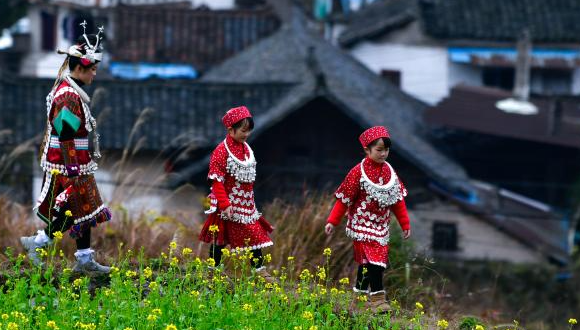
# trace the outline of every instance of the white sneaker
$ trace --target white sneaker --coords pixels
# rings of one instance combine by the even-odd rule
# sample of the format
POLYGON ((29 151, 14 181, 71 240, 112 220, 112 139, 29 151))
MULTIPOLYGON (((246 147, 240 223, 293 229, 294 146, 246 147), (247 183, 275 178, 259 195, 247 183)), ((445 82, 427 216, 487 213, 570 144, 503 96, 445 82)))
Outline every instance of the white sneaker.
POLYGON ((77 261, 73 268, 73 272, 96 275, 106 274, 110 273, 111 268, 100 264, 94 260, 94 255, 92 252, 89 257, 89 261, 81 263, 77 259, 77 261))
POLYGON ((27 252, 28 257, 33 264, 33 265, 37 266, 41 266, 44 264, 43 263, 40 259, 36 250, 36 249, 41 248, 42 248, 47 245, 45 244, 40 244, 35 242, 35 240, 36 236, 30 236, 26 237, 21 237, 20 240, 22 245, 25 249, 27 252))

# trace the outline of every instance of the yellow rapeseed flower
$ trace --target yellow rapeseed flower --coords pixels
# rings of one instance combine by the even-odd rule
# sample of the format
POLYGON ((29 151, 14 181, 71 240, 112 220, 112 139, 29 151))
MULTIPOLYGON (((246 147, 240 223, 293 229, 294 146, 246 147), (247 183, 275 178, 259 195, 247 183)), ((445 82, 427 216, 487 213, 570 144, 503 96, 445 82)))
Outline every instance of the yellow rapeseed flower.
POLYGON ((185 256, 186 256, 192 253, 192 249, 190 248, 189 248, 186 247, 182 249, 182 255, 185 256))
POLYGON ((223 248, 221 251, 223 256, 226 257, 230 257, 231 253, 230 255, 230 250, 226 248, 223 248))
POLYGON ((197 298, 199 295, 200 294, 199 291, 196 290, 192 290, 190 293, 191 295, 197 298))
POLYGON ((170 324, 166 326, 165 330, 177 330, 177 328, 174 324, 170 324))
POLYGON ((321 281, 324 281, 326 278, 326 273, 325 268, 321 267, 321 269, 320 267, 317 273, 317 275, 321 281))
POLYGON ((175 241, 171 241, 169 245, 170 246, 170 250, 175 250, 177 247, 177 243, 175 241))
POLYGON ((442 319, 437 321, 437 326, 442 329, 448 329, 446 328, 450 325, 449 324, 446 320, 442 319))
POLYGON ((210 232, 214 233, 219 231, 219 227, 216 225, 210 225, 209 230, 210 232))
POLYGON ((19 328, 17 324, 13 322, 9 322, 6 329, 9 330, 18 330, 19 328))
POLYGON ((48 252, 45 249, 41 248, 36 248, 36 252, 39 253, 41 258, 43 258, 47 256, 48 256, 48 252))
POLYGON ((73 286, 76 288, 80 288, 80 287, 82 284, 82 279, 80 278, 78 278, 73 281, 73 286))
POLYGON ((149 289, 154 290, 156 290, 158 287, 158 283, 156 282, 153 282, 149 283, 149 289))
POLYGON ((2 314, 1 316, 2 320, 7 320, 9 317, 9 315, 7 314, 2 314))
POLYGON ((208 266, 213 267, 215 267, 215 260, 212 258, 208 258, 206 261, 208 265, 208 266))
POLYGON ((264 256, 264 260, 266 263, 270 263, 272 261, 272 257, 271 254, 267 254, 264 256))
POLYGON ((50 321, 47 322, 46 326, 51 329, 57 330, 60 328, 56 325, 55 321, 50 320, 50 321))
POLYGON ((479 325, 476 325, 475 330, 485 330, 485 328, 481 325, 477 324, 479 325))
POLYGON ((366 302, 368 299, 366 295, 360 295, 357 297, 357 301, 358 300, 362 302, 366 302))
POLYGON ((59 175, 61 172, 57 169, 53 169, 49 172, 53 175, 59 175))
POLYGON ((339 280, 340 285, 341 284, 344 285, 348 285, 349 283, 349 278, 346 277, 339 280))
POLYGON ((60 240, 62 240, 63 236, 63 233, 60 231, 55 231, 53 235, 55 239, 60 240))
POLYGON ((173 257, 170 263, 170 264, 172 267, 176 267, 178 265, 179 261, 179 259, 177 257, 173 257))
POLYGON ((152 313, 157 315, 161 315, 162 313, 161 309, 157 308, 155 309, 154 310, 153 308, 152 313))
POLYGON ((129 270, 125 272, 125 276, 129 278, 133 278, 137 276, 137 273, 135 271, 129 270))
POLYGON ((311 330, 318 330, 318 327, 314 325, 313 325, 308 329, 311 330))
POLYGON ((252 305, 248 304, 244 304, 242 307, 243 310, 247 312, 251 312, 253 308, 252 309, 252 305))
POLYGON ((286 259, 290 262, 294 261, 295 257, 294 256, 290 256, 286 259))
POLYGON ((422 304, 420 302, 416 302, 415 305, 416 308, 420 310, 424 308, 422 304))
POLYGON ((127 327, 125 328, 123 329, 125 330, 135 330, 133 328, 127 327))
POLYGON ((329 257, 331 256, 332 251, 331 249, 327 247, 327 248, 324 249, 323 254, 324 256, 329 257))
POLYGON ((151 322, 152 322, 156 321, 158 317, 156 315, 150 314, 147 316, 147 320, 151 322))
POLYGON ((68 217, 72 217, 73 215, 71 211, 70 210, 66 210, 65 212, 65 216, 68 217))
POLYGON ((147 279, 151 278, 152 274, 153 274, 151 269, 150 267, 146 267, 143 271, 143 276, 147 279))
POLYGON ((305 311, 304 313, 303 311, 302 317, 306 320, 313 320, 314 316, 311 311, 305 311))
POLYGON ((570 318, 568 321, 569 324, 573 325, 577 324, 577 320, 574 318, 570 318))

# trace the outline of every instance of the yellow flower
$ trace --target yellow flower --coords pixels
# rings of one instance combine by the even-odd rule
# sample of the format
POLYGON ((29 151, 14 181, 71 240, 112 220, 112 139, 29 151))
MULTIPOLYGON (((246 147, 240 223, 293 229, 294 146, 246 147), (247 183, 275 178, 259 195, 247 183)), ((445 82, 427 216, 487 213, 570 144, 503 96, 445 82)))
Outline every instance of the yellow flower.
POLYGON ((177 247, 177 243, 175 241, 171 241, 169 247, 170 245, 170 250, 175 250, 177 247))
POLYGON ((172 267, 176 267, 178 265, 179 261, 179 259, 177 257, 173 257, 170 263, 170 264, 172 267))
POLYGON ((437 322, 437 326, 442 329, 448 329, 446 328, 450 325, 449 324, 446 320, 442 319, 437 322))
POLYGON ((177 330, 177 328, 174 324, 170 324, 166 326, 165 330, 177 330))
POLYGON ((210 225, 209 230, 210 232, 214 233, 219 231, 219 227, 216 225, 210 225))
POLYGON ((78 278, 73 281, 73 286, 76 288, 80 288, 80 287, 82 284, 82 279, 78 278))
POLYGON ((57 169, 53 169, 49 172, 53 175, 59 175, 61 172, 57 169))
POLYGON ((57 330, 60 328, 56 325, 55 321, 51 321, 53 320, 47 322, 46 326, 51 329, 57 330))
POLYGON ((60 240, 62 240, 63 236, 62 232, 60 231, 55 231, 53 235, 55 239, 60 240))
POLYGON ((416 302, 415 305, 416 308, 420 310, 424 308, 422 304, 420 302, 416 302))
POLYGON ((125 328, 123 329, 125 330, 135 330, 133 328, 127 327, 125 328))
POLYGON ((324 281, 326 279, 326 275, 325 268, 321 267, 321 269, 320 267, 317 273, 317 275, 321 281, 324 281))
POLYGON ((199 295, 200 294, 199 291, 196 290, 192 290, 190 293, 191 295, 197 298, 199 295))
POLYGON ((153 322, 157 320, 157 316, 152 314, 150 314, 147 316, 147 320, 151 322, 153 322))
POLYGON ((2 314, 1 316, 2 320, 7 320, 9 317, 9 315, 7 314, 2 314))
POLYGON ((324 256, 329 257, 331 256, 332 251, 331 249, 327 247, 327 248, 324 249, 323 254, 324 256))
POLYGON ((309 280, 312 276, 309 270, 308 269, 304 269, 301 273, 300 275, 300 279, 304 281, 309 280))
POLYGON ((362 302, 366 302, 368 299, 366 295, 360 295, 357 297, 357 301, 358 300, 362 302))
POLYGON ((9 330, 17 330, 19 329, 17 324, 12 322, 9 322, 6 329, 9 330))
POLYGON ((479 325, 476 325, 475 330, 485 330, 485 328, 481 325, 477 324, 479 325))
POLYGON ((208 258, 206 261, 208 265, 208 266, 213 267, 215 266, 215 260, 212 258, 208 258))
POLYGON ((295 257, 294 256, 290 256, 286 259, 290 262, 294 261, 295 257))
POLYGON ((151 278, 152 274, 152 271, 150 267, 146 267, 143 271, 143 276, 147 279, 151 278))
POLYGON ((135 271, 129 270, 127 272, 126 270, 125 276, 129 278, 132 278, 137 276, 137 273, 135 271))
POLYGON ((252 310, 252 305, 248 304, 244 304, 242 307, 243 310, 247 312, 251 312, 252 310))
POLYGON ((46 250, 42 248, 36 248, 36 252, 39 253, 41 258, 45 258, 44 257, 48 256, 48 254, 46 250))
POLYGON ((64 258, 64 254, 63 250, 59 250, 59 256, 62 258, 64 258))
POLYGON ((154 310, 153 308, 152 313, 157 315, 161 315, 162 313, 161 309, 157 308, 155 309, 154 310))
POLYGON ((264 256, 264 260, 266 263, 270 263, 272 261, 272 257, 271 254, 267 254, 264 256))
POLYGON ((149 289, 154 290, 156 290, 158 287, 158 283, 156 282, 153 282, 149 283, 149 289))
POLYGON ((186 248, 188 247, 182 249, 182 255, 185 256, 186 256, 192 253, 192 249, 190 248, 186 248))
POLYGON ((309 330, 318 330, 318 327, 314 325, 310 327, 309 330))
POLYGON ((305 311, 304 313, 303 311, 302 317, 307 320, 313 320, 314 316, 311 311, 305 311))
POLYGON ((66 210, 65 212, 65 216, 68 217, 72 217, 73 214, 72 213, 70 210, 66 210))
POLYGON ((226 257, 230 257, 230 250, 226 248, 223 248, 221 251, 223 256, 226 257))
POLYGON ((337 295, 338 293, 338 289, 334 287, 332 289, 331 287, 330 293, 333 295, 337 295))
POLYGON ((577 320, 574 318, 570 318, 568 321, 569 324, 573 325, 577 324, 577 320))
POLYGON ((344 285, 348 285, 349 283, 349 278, 346 277, 339 280, 340 285, 341 284, 344 285))

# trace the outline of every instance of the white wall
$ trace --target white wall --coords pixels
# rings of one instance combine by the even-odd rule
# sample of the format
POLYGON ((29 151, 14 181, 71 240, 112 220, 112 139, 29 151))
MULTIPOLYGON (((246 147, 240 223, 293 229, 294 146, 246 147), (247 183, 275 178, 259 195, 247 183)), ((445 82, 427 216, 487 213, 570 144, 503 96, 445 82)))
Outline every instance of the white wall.
POLYGON ((436 46, 419 46, 389 43, 377 43, 364 41, 359 43, 351 49, 351 54, 372 71, 378 74, 384 69, 393 70, 397 70, 401 72, 401 86, 402 90, 415 97, 429 104, 435 104, 444 97, 448 95, 449 86, 448 71, 448 59, 446 47, 436 46))
POLYGON ((482 76, 482 72, 481 67, 478 67, 465 64, 451 63, 450 61, 449 66, 448 78, 449 84, 449 89, 450 89, 457 85, 463 83, 472 86, 483 86, 482 76))

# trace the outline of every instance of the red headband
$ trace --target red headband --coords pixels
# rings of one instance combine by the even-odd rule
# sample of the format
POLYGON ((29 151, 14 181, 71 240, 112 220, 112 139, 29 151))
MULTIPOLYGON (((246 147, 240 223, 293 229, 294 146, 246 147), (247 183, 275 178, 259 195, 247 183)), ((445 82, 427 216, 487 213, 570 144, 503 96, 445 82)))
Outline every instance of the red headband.
POLYGON ((371 142, 379 138, 389 138, 389 134, 387 130, 384 126, 377 126, 370 128, 365 131, 359 136, 359 140, 363 147, 364 148, 368 146, 371 142))
POLYGON ((227 128, 231 127, 236 123, 246 118, 251 118, 252 116, 250 112, 247 107, 243 106, 233 108, 227 111, 227 113, 223 116, 222 121, 223 125, 227 128))

